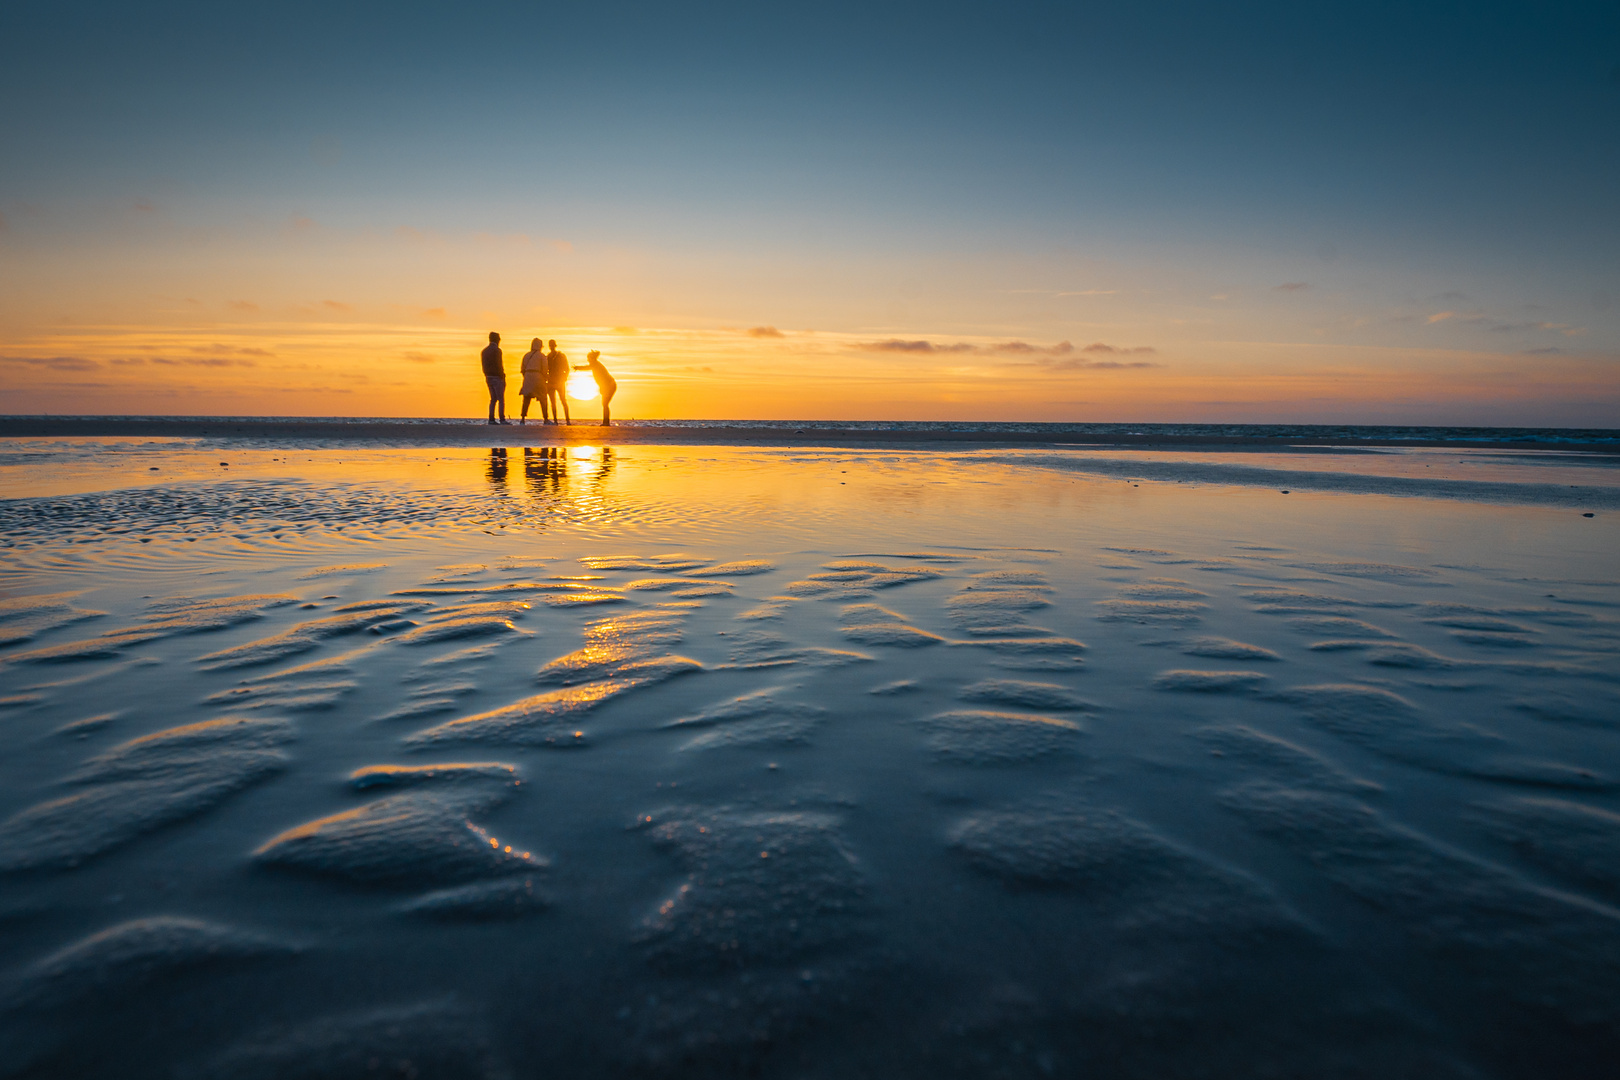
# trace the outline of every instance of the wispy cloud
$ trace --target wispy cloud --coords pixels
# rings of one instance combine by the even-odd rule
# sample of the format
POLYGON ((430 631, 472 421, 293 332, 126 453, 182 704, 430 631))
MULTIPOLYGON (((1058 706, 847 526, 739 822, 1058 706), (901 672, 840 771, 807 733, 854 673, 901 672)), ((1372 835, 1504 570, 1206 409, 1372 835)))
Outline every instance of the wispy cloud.
POLYGON ((353 310, 352 305, 342 302, 329 299, 321 301, 322 306, 330 310, 342 312, 348 312, 353 310))
POLYGON ((1163 364, 1147 361, 1092 361, 1073 360, 1069 361, 1060 361, 1052 366, 1057 370, 1082 370, 1141 369, 1163 367, 1163 364))
POLYGON ((100 366, 98 361, 87 358, 67 356, 55 357, 6 357, 4 362, 45 368, 58 371, 86 371, 97 370, 100 366))
POLYGON ((1494 317, 1482 311, 1468 311, 1446 310, 1428 315, 1425 319, 1426 324, 1433 325, 1444 322, 1453 322, 1463 325, 1478 327, 1490 333, 1507 334, 1530 332, 1554 332, 1567 336, 1579 336, 1585 329, 1568 324, 1545 321, 1509 321, 1494 317))
POLYGON ((428 364, 435 363, 437 358, 425 353, 413 351, 408 351, 403 354, 404 358, 410 362, 422 364, 428 364))
POLYGON ((262 348, 224 345, 218 343, 205 346, 191 346, 188 351, 194 354, 213 355, 232 355, 254 357, 274 357, 273 353, 262 348))
POLYGON ((1097 370, 1143 369, 1163 367, 1163 363, 1141 360, 1132 361, 1092 359, 1082 356, 1060 358, 1044 357, 1031 360, 1014 362, 1015 366, 1034 367, 1046 372, 1067 372, 1097 370))
POLYGON ((259 311, 259 305, 253 302, 244 300, 228 301, 225 306, 231 309, 247 312, 255 312, 259 311))
POLYGON ((750 328, 746 331, 747 335, 756 338, 780 338, 784 336, 782 332, 773 326, 765 325, 750 328))
POLYGON ((251 359, 209 356, 205 357, 151 357, 149 363, 167 366, 189 366, 215 368, 238 367, 257 367, 257 362, 251 359))
POLYGON ((1287 282, 1274 287, 1273 291, 1286 292, 1296 292, 1308 290, 1311 286, 1306 282, 1287 282))
POLYGON ((1117 295, 1119 290, 1088 289, 1090 290, 1064 291, 1059 292, 1055 295, 1061 297, 1086 296, 1102 296, 1117 295))
POLYGON ((1555 331, 1567 333, 1572 329, 1569 324, 1536 321, 1538 322, 1496 323, 1486 327, 1490 332, 1499 333, 1509 333, 1538 330, 1543 331, 1555 331))
POLYGON ((1042 347, 1015 340, 984 347, 984 352, 1018 355, 1033 355, 1062 356, 1072 353, 1074 348, 1070 342, 1064 341, 1048 347, 1042 347))
POLYGON ((963 343, 939 344, 926 340, 887 339, 879 341, 864 343, 857 347, 870 351, 879 352, 924 354, 937 353, 968 353, 978 351, 976 346, 963 343))
POLYGON ((983 354, 1063 356, 1073 352, 1074 348, 1070 342, 1064 341, 1051 346, 1039 346, 1018 340, 982 345, 959 342, 949 343, 939 343, 928 340, 887 339, 879 341, 864 343, 858 346, 866 351, 919 354, 983 354))
POLYGON ((1102 342, 1096 342, 1078 349, 1068 340, 1044 347, 1018 340, 980 345, 965 343, 940 343, 927 340, 888 339, 864 344, 859 347, 872 351, 917 354, 1004 356, 1021 358, 1011 362, 1015 366, 1030 367, 1052 372, 1149 368, 1162 367, 1161 363, 1145 360, 1111 359, 1117 357, 1155 355, 1157 350, 1150 346, 1117 346, 1102 342))
POLYGON ((1102 354, 1138 355, 1155 354, 1157 349, 1149 346, 1119 347, 1099 342, 1084 347, 1081 351, 1085 353, 1102 354))

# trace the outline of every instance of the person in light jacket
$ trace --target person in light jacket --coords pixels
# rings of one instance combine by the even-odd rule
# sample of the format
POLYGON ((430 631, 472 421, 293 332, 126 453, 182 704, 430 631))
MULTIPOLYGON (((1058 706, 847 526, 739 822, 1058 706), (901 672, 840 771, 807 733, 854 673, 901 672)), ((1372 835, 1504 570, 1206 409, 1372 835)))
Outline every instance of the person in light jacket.
POLYGON ((541 339, 537 337, 531 341, 531 349, 522 358, 520 369, 522 377, 520 422, 525 424, 532 399, 539 398, 544 423, 550 423, 550 410, 546 393, 547 371, 547 358, 541 339))

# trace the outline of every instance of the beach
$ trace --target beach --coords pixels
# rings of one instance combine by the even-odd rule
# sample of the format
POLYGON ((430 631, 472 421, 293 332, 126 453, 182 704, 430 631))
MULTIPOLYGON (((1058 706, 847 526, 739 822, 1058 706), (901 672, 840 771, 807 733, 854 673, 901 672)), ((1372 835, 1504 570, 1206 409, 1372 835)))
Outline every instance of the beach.
POLYGON ((208 1077, 406 1075, 474 1077, 607 1076, 1608 1077, 1620 1047, 1620 456, 1612 433, 1161 430, 952 425, 631 424, 605 429, 350 421, 9 418, 0 429, 0 929, 0 1076, 208 1077))

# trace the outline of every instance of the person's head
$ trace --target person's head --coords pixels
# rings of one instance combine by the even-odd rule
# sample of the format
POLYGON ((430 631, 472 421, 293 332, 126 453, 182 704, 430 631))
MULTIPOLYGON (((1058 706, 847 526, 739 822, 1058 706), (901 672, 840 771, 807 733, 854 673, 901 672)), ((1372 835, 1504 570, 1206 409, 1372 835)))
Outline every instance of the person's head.
POLYGON ((500 341, 500 337, 499 333, 493 331, 489 333, 488 337, 491 344, 495 344, 500 341))
POLYGON ((554 351, 557 347, 557 343, 555 339, 551 339, 548 343, 550 349, 554 351))
POLYGON ((542 345, 541 339, 537 337, 532 339, 531 346, 531 350, 537 350, 541 349, 542 345))
POLYGON ((591 350, 587 356, 587 360, 592 362, 597 361, 601 354, 599 350, 591 350))

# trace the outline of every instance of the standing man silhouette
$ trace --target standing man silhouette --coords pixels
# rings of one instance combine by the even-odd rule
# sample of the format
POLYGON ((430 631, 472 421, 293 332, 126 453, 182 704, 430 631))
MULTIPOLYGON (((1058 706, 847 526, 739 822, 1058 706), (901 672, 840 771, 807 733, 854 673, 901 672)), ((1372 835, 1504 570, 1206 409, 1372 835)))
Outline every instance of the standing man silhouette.
POLYGON ((482 368, 490 394, 488 424, 508 424, 504 406, 505 378, 502 351, 499 346, 500 336, 497 332, 489 332, 489 345, 482 350, 481 357, 482 368), (497 406, 499 408, 500 420, 496 419, 497 406))
POLYGON ((566 389, 570 368, 566 355, 558 351, 555 339, 550 339, 549 344, 550 351, 547 362, 548 379, 547 383, 548 395, 553 394, 551 413, 553 423, 559 423, 559 417, 565 418, 568 425, 572 423, 567 400, 566 389))

